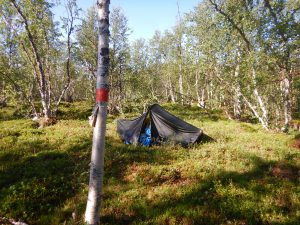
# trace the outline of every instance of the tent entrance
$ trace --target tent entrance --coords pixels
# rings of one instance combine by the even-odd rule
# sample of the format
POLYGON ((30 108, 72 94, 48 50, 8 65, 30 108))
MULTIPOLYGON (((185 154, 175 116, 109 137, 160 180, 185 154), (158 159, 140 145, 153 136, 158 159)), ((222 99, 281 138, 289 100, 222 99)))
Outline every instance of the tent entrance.
POLYGON ((159 134, 156 127, 154 122, 152 118, 152 114, 150 110, 146 115, 143 122, 138 140, 139 144, 146 146, 150 146, 153 145, 158 144, 159 136, 159 134))
POLYGON ((143 122, 143 123, 139 137, 138 142, 143 145, 146 146, 151 146, 152 142, 152 133, 151 129, 152 125, 150 115, 150 113, 147 113, 147 114, 143 122))

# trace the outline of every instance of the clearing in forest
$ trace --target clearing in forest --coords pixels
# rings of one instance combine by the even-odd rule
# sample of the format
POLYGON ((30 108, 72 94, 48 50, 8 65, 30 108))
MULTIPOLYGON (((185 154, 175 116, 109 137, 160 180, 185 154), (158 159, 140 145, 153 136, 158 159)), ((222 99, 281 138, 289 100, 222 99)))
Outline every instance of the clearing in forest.
MULTIPOLYGON (((162 105, 171 113, 200 128, 207 134, 216 140, 212 142, 203 142, 188 148, 183 148, 177 145, 168 145, 149 147, 133 146, 122 143, 116 132, 116 121, 119 117, 109 116, 106 146, 105 165, 104 192, 101 219, 102 224, 298 224, 300 217, 300 187, 299 183, 300 151, 292 142, 298 133, 285 134, 262 130, 260 125, 226 120, 218 111, 204 111, 196 107, 173 105, 162 105)), ((7 107, 0 110, 0 217, 20 219, 30 224, 75 224, 82 224, 87 194, 92 134, 92 130, 87 121, 91 111, 91 105, 82 102, 70 104, 64 103, 59 115, 61 120, 55 125, 40 129, 30 119, 19 119, 12 116, 14 107, 7 107)), ((126 114, 127 118, 133 118, 141 113, 140 108, 126 114)))

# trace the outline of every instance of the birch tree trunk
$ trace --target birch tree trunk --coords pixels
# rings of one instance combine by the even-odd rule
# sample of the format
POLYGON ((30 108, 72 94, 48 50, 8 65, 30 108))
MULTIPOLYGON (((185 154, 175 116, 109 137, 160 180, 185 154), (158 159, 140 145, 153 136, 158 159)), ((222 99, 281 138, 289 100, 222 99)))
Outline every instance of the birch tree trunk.
POLYGON ((175 103, 176 101, 175 94, 174 93, 174 89, 172 83, 171 77, 169 73, 168 74, 168 79, 169 87, 168 87, 172 103, 175 103))
MULTIPOLYGON (((239 49, 237 52, 237 64, 234 72, 235 84, 235 88, 234 86, 235 91, 234 104, 234 117, 239 120, 241 119, 242 109, 241 105, 242 105, 241 99, 242 97, 240 81, 240 72, 241 54, 239 49)), ((240 41, 238 44, 238 47, 242 46, 241 45, 240 41)))
POLYGON ((30 21, 27 16, 23 12, 21 8, 15 0, 10 0, 11 5, 13 6, 22 19, 23 21, 26 32, 30 45, 33 56, 33 59, 29 59, 29 61, 33 62, 34 68, 35 73, 41 99, 42 106, 45 119, 48 120, 51 116, 51 107, 50 88, 49 79, 48 81, 46 77, 45 66, 43 63, 43 60, 38 50, 38 47, 35 41, 35 37, 34 37, 31 29, 30 28, 30 21))
MULTIPOLYGON (((253 93, 256 98, 257 101, 261 111, 262 112, 262 116, 260 116, 258 111, 257 111, 255 106, 243 96, 243 98, 248 106, 259 120, 264 128, 268 130, 268 114, 267 110, 266 105, 263 100, 263 99, 260 94, 257 87, 256 76, 256 71, 253 64, 252 71, 252 78, 254 86, 253 93)), ((225 18, 239 34, 242 39, 248 53, 250 53, 254 51, 254 49, 243 28, 239 24, 235 22, 234 18, 229 15, 231 14, 226 13, 215 0, 208 0, 215 9, 218 12, 225 17, 225 18)))
MULTIPOLYGON (((283 70, 281 72, 283 78, 280 85, 282 90, 283 97, 284 119, 284 126, 282 130, 285 132, 287 132, 289 128, 289 124, 292 118, 291 101, 291 90, 292 76, 290 76, 290 71, 292 62, 291 61, 291 49, 293 49, 292 45, 293 45, 291 41, 292 39, 288 33, 292 33, 287 28, 292 26, 287 20, 283 23, 281 22, 285 20, 282 16, 276 9, 278 9, 275 4, 268 0, 264 0, 264 5, 268 10, 272 18, 276 31, 276 36, 277 40, 283 47, 282 51, 283 55, 282 56, 284 60, 283 70)), ((279 69, 283 66, 279 63, 279 69)))
POLYGON ((200 72, 196 71, 195 76, 195 85, 197 100, 197 105, 201 106, 201 100, 202 100, 200 96, 200 95, 199 91, 200 93, 199 80, 199 73, 200 72))
MULTIPOLYGON (((179 87, 180 101, 182 105, 184 104, 184 100, 183 87, 183 82, 182 67, 182 60, 180 59, 181 62, 179 64, 179 79, 178 84, 179 82, 179 87)), ((181 56, 181 49, 180 51, 180 58, 181 56)))
POLYGON ((235 81, 236 81, 234 89, 235 89, 234 107, 234 117, 239 120, 240 119, 241 119, 242 108, 241 107, 241 89, 239 81, 240 71, 240 66, 238 61, 238 64, 235 69, 234 75, 235 77, 235 81))
POLYGON ((204 102, 205 94, 205 90, 204 86, 202 86, 201 91, 201 95, 200 97, 200 92, 199 77, 199 73, 200 72, 196 71, 195 78, 195 85, 196 91, 197 101, 197 105, 202 108, 205 108, 205 100, 204 102))
POLYGON ((290 87, 291 89, 290 81, 291 80, 286 77, 284 77, 284 78, 281 82, 281 86, 283 94, 283 98, 284 112, 284 127, 283 129, 285 132, 288 131, 289 125, 292 118, 291 115, 291 110, 290 93, 290 87))
POLYGON ((267 124, 262 116, 261 117, 258 111, 257 111, 255 106, 251 104, 251 102, 247 100, 248 99, 244 96, 242 96, 244 100, 255 116, 257 119, 258 117, 258 119, 262 125, 264 129, 268 130, 268 124, 267 124))
MULTIPOLYGON (((254 84, 254 88, 253 92, 255 96, 256 97, 259 104, 260 108, 262 112, 262 114, 261 119, 258 116, 259 120, 263 119, 261 120, 263 120, 262 124, 265 129, 268 129, 268 113, 264 102, 261 96, 258 91, 257 86, 256 79, 256 72, 255 68, 252 68, 252 76, 254 84)), ((249 105, 248 102, 247 104, 249 105)), ((250 105, 249 107, 251 108, 250 105)))
POLYGON ((96 87, 96 104, 93 115, 93 123, 94 127, 93 134, 93 140, 90 170, 89 190, 85 216, 85 222, 89 225, 100 225, 100 207, 102 195, 103 172, 104 162, 105 138, 106 128, 107 108, 109 88, 108 83, 109 61, 109 8, 110 0, 97 0, 98 11, 99 27, 98 56, 97 80, 96 87))
POLYGON ((201 97, 201 102, 200 100, 199 104, 201 108, 206 108, 205 97, 205 90, 203 86, 202 88, 201 97))
POLYGON ((72 39, 71 41, 71 36, 73 32, 75 27, 75 23, 76 15, 78 12, 77 6, 75 1, 73 0, 68 0, 67 3, 67 8, 66 6, 68 16, 67 17, 66 32, 67 30, 67 52, 66 71, 66 75, 65 84, 55 104, 55 108, 54 110, 55 114, 57 113, 59 105, 60 105, 62 99, 65 95, 69 89, 71 84, 71 53, 73 46, 72 39))

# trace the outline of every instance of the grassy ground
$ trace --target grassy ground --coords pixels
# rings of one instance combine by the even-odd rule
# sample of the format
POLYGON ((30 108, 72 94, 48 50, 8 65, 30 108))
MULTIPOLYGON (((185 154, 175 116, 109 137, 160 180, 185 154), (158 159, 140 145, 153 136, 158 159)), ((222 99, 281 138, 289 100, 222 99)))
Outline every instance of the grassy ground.
MULTIPOLYGON (((171 145, 147 148, 124 145, 119 139, 115 130, 116 118, 109 116, 105 162, 104 195, 101 214, 101 224, 180 224, 184 225, 201 224, 283 224, 288 225, 299 224, 300 218, 300 150, 290 144, 298 134, 281 134, 262 130, 259 125, 229 121, 221 118, 218 112, 205 112, 195 108, 167 105, 166 109, 202 129, 216 141, 203 143, 187 148, 171 145)), ((91 106, 86 103, 65 104, 60 114, 61 119, 56 125, 40 129, 31 120, 13 118, 14 108, 5 108, 0 110, 0 217, 21 219, 30 224, 52 225, 65 224, 82 224, 87 195, 92 130, 86 121, 91 112, 91 106), (77 216, 72 220, 72 214, 77 216)), ((126 116, 133 116, 132 112, 126 116)))

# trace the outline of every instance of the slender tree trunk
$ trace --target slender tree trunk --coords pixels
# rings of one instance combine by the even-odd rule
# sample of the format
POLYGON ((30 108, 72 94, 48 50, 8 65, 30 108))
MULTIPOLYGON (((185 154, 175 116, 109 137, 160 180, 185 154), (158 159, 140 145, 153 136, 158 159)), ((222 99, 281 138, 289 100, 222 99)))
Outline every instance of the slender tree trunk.
POLYGON ((206 107, 205 100, 205 90, 203 86, 201 94, 201 102, 200 100, 199 104, 201 108, 205 108, 206 107))
POLYGON ((48 94, 48 93, 44 87, 41 91, 40 89, 41 100, 43 108, 43 113, 46 120, 48 120, 51 116, 50 99, 49 95, 48 94))
MULTIPOLYGON (((260 108, 262 112, 262 116, 261 117, 264 122, 262 124, 265 129, 268 129, 268 115, 266 107, 264 102, 258 91, 256 81, 256 72, 254 68, 252 68, 252 75, 254 84, 254 88, 253 92, 259 104, 260 108)), ((247 104, 249 105, 248 102, 247 104)))
POLYGON ((157 79, 153 77, 156 75, 152 76, 150 77, 152 77, 150 82, 151 82, 150 86, 151 90, 150 90, 152 98, 152 99, 156 99, 156 95, 155 94, 157 89, 157 85, 156 87, 157 83, 155 79, 157 79))
MULTIPOLYGON (((279 13, 273 8, 272 7, 269 0, 264 0, 264 5, 268 10, 273 19, 273 21, 276 26, 277 34, 280 38, 280 42, 284 43, 284 53, 285 57, 284 59, 285 63, 284 68, 286 68, 282 71, 283 75, 283 79, 281 82, 281 86, 283 94, 284 119, 284 124, 283 131, 287 132, 289 127, 289 124, 292 118, 291 107, 291 95, 290 97, 291 87, 292 78, 289 74, 291 67, 291 43, 289 43, 289 39, 286 35, 286 31, 280 23, 280 19, 278 19, 279 13)), ((286 24, 285 29, 287 26, 286 24)))
MULTIPOLYGON (((119 67, 119 71, 118 78, 119 76, 118 83, 118 87, 119 91, 118 95, 117 99, 118 97, 118 102, 116 106, 117 108, 118 106, 118 110, 122 115, 123 111, 122 109, 123 107, 123 103, 125 100, 125 96, 123 82, 123 75, 124 77, 123 67, 122 63, 120 63, 119 67)), ((119 61, 122 61, 120 58, 119 61)))
POLYGON ((104 157, 106 124, 107 112, 107 108, 109 89, 108 83, 109 61, 109 8, 110 0, 98 0, 97 3, 98 8, 99 30, 98 55, 97 83, 96 86, 96 104, 93 116, 95 117, 93 123, 95 126, 93 132, 93 141, 90 172, 89 189, 85 218, 85 222, 89 225, 100 225, 100 209, 103 178, 104 157))
POLYGON ((214 98, 214 95, 213 90, 214 86, 212 80, 211 80, 209 84, 209 93, 208 93, 210 101, 210 108, 213 109, 214 107, 214 100, 213 102, 214 98))
POLYGON ((180 61, 179 66, 179 79, 178 83, 179 81, 179 85, 180 101, 183 106, 184 101, 184 97, 183 94, 184 96, 183 89, 183 81, 182 68, 182 64, 180 61))
POLYGON ((193 96, 191 94, 191 88, 189 83, 187 81, 186 85, 187 83, 187 88, 185 96, 186 96, 186 101, 185 99, 186 104, 191 105, 192 105, 193 99, 194 98, 189 96, 193 96))
POLYGON ((36 44, 35 39, 31 31, 30 27, 30 23, 28 19, 21 9, 21 8, 15 0, 10 0, 11 3, 21 17, 22 17, 27 36, 29 40, 32 52, 34 56, 34 65, 37 75, 39 75, 38 82, 39 80, 38 85, 42 103, 44 116, 47 121, 51 116, 51 106, 50 93, 49 80, 46 79, 46 72, 45 74, 46 69, 40 54, 39 53, 38 48, 36 44))
POLYGON ((169 72, 168 75, 169 87, 169 91, 172 103, 175 103, 176 102, 175 93, 174 95, 174 90, 171 79, 169 72))
POLYGON ((28 101, 31 106, 33 115, 34 117, 38 117, 38 114, 35 107, 33 97, 32 95, 33 91, 33 85, 31 85, 30 88, 29 92, 28 101))
MULTIPOLYGON (((259 113, 253 105, 243 96, 243 97, 246 102, 246 103, 260 121, 262 125, 265 129, 268 129, 268 116, 266 108, 262 98, 259 93, 257 88, 256 79, 256 72, 254 67, 253 66, 252 72, 252 76, 254 83, 254 88, 253 93, 257 100, 259 105, 262 112, 262 116, 259 115, 259 113)), ((250 52, 254 50, 251 43, 246 34, 242 28, 239 24, 235 22, 234 18, 232 17, 224 11, 220 5, 218 5, 217 1, 213 0, 208 0, 215 9, 218 12, 225 17, 225 18, 239 34, 243 41, 246 47, 248 53, 252 53, 250 52)))
POLYGON ((95 80, 94 76, 89 76, 89 85, 90 89, 89 87, 89 93, 91 97, 91 99, 93 99, 94 101, 95 93, 94 95, 95 91, 95 86, 94 82, 95 80))
POLYGON ((168 84, 167 84, 163 87, 165 87, 165 96, 167 101, 169 101, 169 95, 168 84))
POLYGON ((200 90, 199 85, 199 73, 200 72, 196 71, 195 76, 195 86, 197 99, 197 103, 200 104, 201 98, 199 92, 199 88, 200 90))
POLYGON ((275 112, 275 127, 278 128, 279 128, 280 115, 280 111, 276 105, 275 112))
POLYGON ((231 120, 232 120, 232 115, 231 117, 230 112, 227 105, 226 99, 224 95, 221 95, 221 98, 223 102, 224 106, 225 113, 228 119, 231 120))
MULTIPOLYGON (((240 79, 240 53, 238 50, 237 57, 237 63, 234 74, 235 82, 235 89, 234 106, 234 117, 239 120, 241 119, 242 110, 241 103, 242 105, 241 100, 242 96, 241 92, 240 79)), ((239 45, 240 47, 240 42, 239 45)))
POLYGON ((291 83, 287 76, 281 82, 281 86, 283 94, 283 98, 284 114, 284 131, 287 131, 289 127, 290 122, 292 118, 291 117, 291 108, 290 95, 291 83))
POLYGON ((71 51, 73 46, 71 38, 71 36, 74 30, 74 22, 75 18, 74 11, 74 4, 73 6, 70 0, 67 3, 67 7, 68 15, 67 20, 68 18, 67 27, 67 52, 66 71, 66 78, 64 82, 64 86, 62 90, 58 99, 55 104, 55 115, 57 111, 59 106, 62 99, 65 95, 69 89, 71 84, 71 51))
POLYGON ((268 125, 262 116, 261 117, 259 113, 256 109, 256 107, 251 104, 245 96, 242 96, 244 100, 248 106, 254 114, 257 119, 258 117, 258 119, 262 125, 264 129, 265 128, 267 131, 268 129, 268 125))
POLYGON ((199 107, 204 108, 205 108, 205 89, 203 85, 201 92, 201 97, 200 94, 199 77, 199 73, 197 70, 196 74, 195 79, 196 77, 195 82, 196 92, 197 98, 197 102, 199 107))

